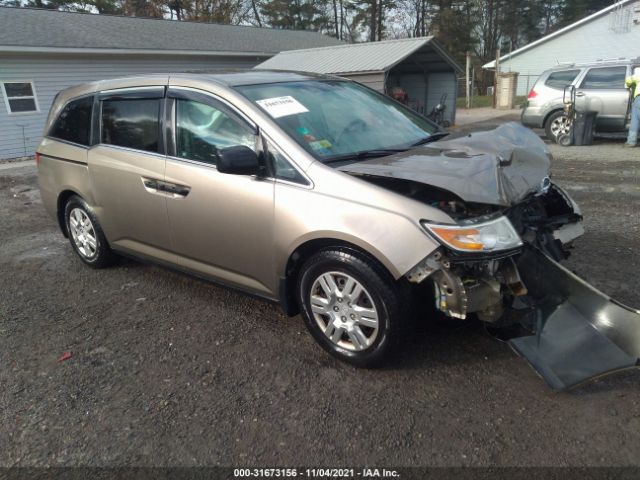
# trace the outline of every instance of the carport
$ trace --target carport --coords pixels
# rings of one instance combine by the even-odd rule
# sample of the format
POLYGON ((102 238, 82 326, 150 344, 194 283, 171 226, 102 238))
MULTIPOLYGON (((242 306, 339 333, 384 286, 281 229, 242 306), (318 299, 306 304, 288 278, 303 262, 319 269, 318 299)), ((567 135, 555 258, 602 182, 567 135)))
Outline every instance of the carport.
POLYGON ((416 38, 324 47, 282 52, 254 68, 299 71, 337 75, 357 81, 379 91, 390 95, 399 88, 406 93, 406 104, 421 114, 428 114, 434 106, 438 104, 443 93, 447 94, 445 118, 454 123, 457 92, 457 76, 463 73, 462 68, 444 48, 432 37, 416 38))

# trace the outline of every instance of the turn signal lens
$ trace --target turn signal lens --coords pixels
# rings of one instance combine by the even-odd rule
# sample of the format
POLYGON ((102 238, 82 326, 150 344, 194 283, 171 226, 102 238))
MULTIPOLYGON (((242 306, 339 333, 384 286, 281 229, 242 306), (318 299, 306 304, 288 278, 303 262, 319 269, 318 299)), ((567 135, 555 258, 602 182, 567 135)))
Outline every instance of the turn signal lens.
POLYGON ((448 244, 459 249, 470 250, 484 250, 484 245, 478 241, 480 233, 480 231, 476 229, 456 229, 456 230, 433 226, 430 230, 443 241, 448 244))
POLYGON ((522 245, 522 241, 510 222, 506 217, 501 217, 487 222, 464 225, 439 225, 422 222, 423 226, 431 233, 442 243, 455 250, 472 252, 506 250, 518 247, 522 245))

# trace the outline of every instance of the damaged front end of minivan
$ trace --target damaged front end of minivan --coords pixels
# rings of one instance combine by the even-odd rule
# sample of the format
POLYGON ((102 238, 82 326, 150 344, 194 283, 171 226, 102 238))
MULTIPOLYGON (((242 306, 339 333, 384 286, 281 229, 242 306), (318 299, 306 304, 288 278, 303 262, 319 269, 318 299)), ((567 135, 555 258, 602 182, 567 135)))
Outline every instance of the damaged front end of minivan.
POLYGON ((568 257, 573 241, 584 233, 580 208, 566 192, 549 180, 549 168, 551 155, 542 141, 531 131, 512 122, 489 132, 483 132, 456 139, 440 141, 399 154, 344 166, 341 170, 444 211, 454 221, 450 224, 439 224, 423 218, 421 225, 441 246, 404 274, 409 283, 420 284, 428 280, 433 284, 436 308, 452 318, 465 319, 472 315, 497 327, 521 323, 532 335, 510 339, 511 346, 528 361, 553 389, 562 390, 610 372, 639 365, 640 352, 640 312, 614 301, 563 267, 558 263, 568 257))

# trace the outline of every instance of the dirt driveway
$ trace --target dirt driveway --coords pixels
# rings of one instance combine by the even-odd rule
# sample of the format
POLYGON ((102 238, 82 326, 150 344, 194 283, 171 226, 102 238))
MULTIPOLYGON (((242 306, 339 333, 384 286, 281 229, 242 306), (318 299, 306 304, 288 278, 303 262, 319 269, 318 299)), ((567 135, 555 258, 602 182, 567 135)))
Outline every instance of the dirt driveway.
MULTIPOLYGON (((124 260, 109 270, 93 271, 83 266, 42 208, 36 188, 35 167, 12 165, 0 171, 0 466, 89 465, 279 465, 336 466, 483 465, 638 465, 640 461, 640 372, 633 371, 608 378, 569 393, 554 394, 508 346, 493 339, 477 323, 427 324, 419 330, 396 362, 381 371, 363 371, 341 364, 324 354, 304 331, 300 317, 286 318, 277 306, 158 268, 124 260), (58 362, 65 351, 72 357, 58 362)), ((619 143, 590 147, 554 148, 553 178, 572 193, 586 216, 586 235, 579 241, 569 265, 605 292, 626 303, 639 307, 640 235, 640 151, 625 151, 619 143)))

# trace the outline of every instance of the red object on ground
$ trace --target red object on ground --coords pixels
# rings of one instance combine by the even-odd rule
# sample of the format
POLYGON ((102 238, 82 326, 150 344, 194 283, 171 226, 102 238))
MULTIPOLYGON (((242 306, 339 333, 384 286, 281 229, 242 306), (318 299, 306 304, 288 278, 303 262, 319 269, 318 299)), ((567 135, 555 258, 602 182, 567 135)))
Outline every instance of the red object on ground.
POLYGON ((72 358, 72 356, 71 352, 64 352, 62 356, 58 359, 58 362, 62 362, 67 360, 71 358, 72 358))

